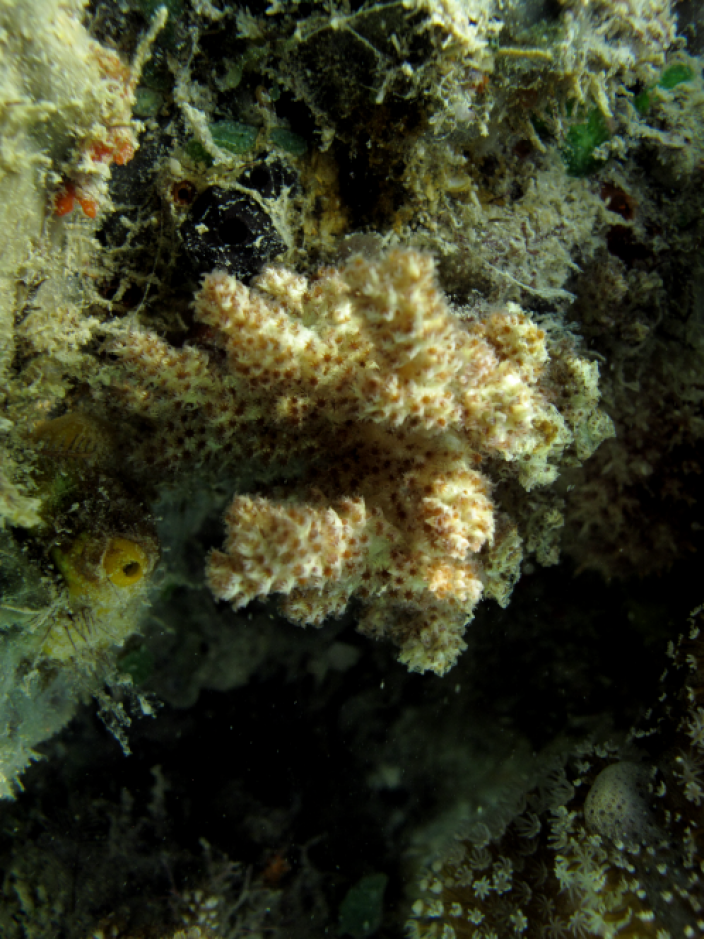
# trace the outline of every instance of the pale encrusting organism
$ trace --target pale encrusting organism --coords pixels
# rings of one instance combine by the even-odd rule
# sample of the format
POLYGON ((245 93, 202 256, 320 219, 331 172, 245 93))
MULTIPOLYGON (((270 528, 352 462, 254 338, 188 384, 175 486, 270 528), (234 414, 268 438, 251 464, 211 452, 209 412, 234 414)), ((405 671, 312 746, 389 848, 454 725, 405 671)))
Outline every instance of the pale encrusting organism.
POLYGON ((359 630, 373 637, 388 635, 401 649, 400 659, 414 671, 447 672, 464 646, 462 635, 482 592, 506 605, 519 572, 522 553, 519 531, 492 498, 492 480, 515 479, 527 491, 555 480, 561 460, 576 463, 612 433, 609 419, 598 411, 598 368, 567 344, 554 342, 515 303, 486 312, 485 317, 462 319, 451 310, 436 283, 432 258, 417 251, 396 249, 370 260, 356 256, 340 269, 326 269, 310 280, 283 268, 267 268, 250 289, 226 274, 208 274, 195 300, 195 317, 209 329, 207 346, 173 349, 156 335, 133 327, 119 329, 108 348, 118 362, 100 377, 110 399, 117 398, 122 409, 149 420, 149 433, 131 455, 138 472, 155 467, 174 475, 214 463, 219 470, 244 458, 267 465, 268 472, 297 461, 296 480, 262 495, 237 495, 227 513, 227 549, 210 553, 206 574, 214 594, 240 608, 254 599, 280 594, 284 616, 300 624, 322 625, 327 617, 341 614, 353 596, 363 602, 359 630))

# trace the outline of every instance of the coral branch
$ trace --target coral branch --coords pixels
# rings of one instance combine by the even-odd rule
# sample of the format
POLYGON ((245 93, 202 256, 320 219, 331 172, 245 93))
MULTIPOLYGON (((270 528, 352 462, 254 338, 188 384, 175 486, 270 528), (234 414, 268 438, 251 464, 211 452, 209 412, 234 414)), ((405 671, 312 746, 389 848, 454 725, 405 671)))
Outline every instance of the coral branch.
POLYGON ((152 435, 135 453, 136 461, 173 470, 185 462, 214 462, 222 469, 249 457, 288 473, 295 460, 297 481, 258 497, 237 496, 228 511, 226 552, 213 551, 208 562, 208 580, 215 595, 239 608, 254 599, 280 594, 285 615, 298 624, 320 625, 327 616, 341 613, 353 596, 363 604, 359 629, 370 636, 389 635, 401 648, 401 659, 412 669, 446 672, 464 646, 461 636, 483 591, 505 604, 518 574, 522 543, 515 526, 495 506, 490 479, 477 468, 490 457, 495 479, 517 478, 526 489, 553 481, 565 452, 595 414, 597 370, 564 344, 549 354, 547 335, 514 303, 481 319, 462 319, 451 310, 436 284, 432 258, 417 251, 396 249, 373 261, 356 256, 341 270, 324 270, 310 281, 283 268, 268 268, 250 288, 220 271, 207 276, 195 302, 196 318, 207 327, 207 344, 213 351, 186 346, 178 351, 144 330, 123 331, 111 346, 120 364, 109 380, 124 404, 155 423, 152 435))

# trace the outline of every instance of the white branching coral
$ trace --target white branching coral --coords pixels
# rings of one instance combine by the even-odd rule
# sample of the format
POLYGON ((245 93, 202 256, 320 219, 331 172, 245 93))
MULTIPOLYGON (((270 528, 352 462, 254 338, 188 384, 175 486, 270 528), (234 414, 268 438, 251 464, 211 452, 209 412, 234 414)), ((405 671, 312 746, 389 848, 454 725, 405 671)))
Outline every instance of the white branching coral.
POLYGON ((207 577, 215 595, 240 608, 254 599, 279 594, 284 614, 296 623, 320 625, 327 616, 341 613, 353 597, 361 602, 359 629, 370 637, 389 636, 401 649, 401 659, 411 670, 446 672, 464 646, 462 635, 482 592, 504 604, 518 575, 522 543, 514 524, 496 507, 490 479, 478 467, 490 459, 494 478, 517 478, 525 489, 550 482, 583 423, 593 420, 598 399, 596 366, 580 359, 565 344, 551 356, 546 334, 514 303, 483 318, 463 320, 452 311, 437 286, 431 256, 397 248, 372 261, 356 256, 342 269, 326 269, 310 280, 281 268, 268 268, 250 288, 219 271, 207 276, 195 301, 196 318, 207 327, 207 343, 214 351, 187 346, 177 350, 143 329, 122 330, 111 347, 119 362, 106 380, 123 405, 153 422, 153 433, 135 452, 136 462, 175 470, 185 462, 232 466, 248 456, 299 477, 262 495, 237 495, 228 511, 226 551, 211 552, 207 577), (558 387, 554 375, 570 375, 570 385, 558 387))

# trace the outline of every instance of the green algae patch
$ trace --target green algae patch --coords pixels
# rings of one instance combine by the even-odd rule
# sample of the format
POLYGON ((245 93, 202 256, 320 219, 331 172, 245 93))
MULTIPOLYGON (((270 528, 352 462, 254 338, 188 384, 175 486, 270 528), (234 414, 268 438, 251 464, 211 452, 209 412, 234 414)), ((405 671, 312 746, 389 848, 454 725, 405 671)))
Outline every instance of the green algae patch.
MULTIPOLYGON (((259 127, 232 120, 223 120, 210 124, 209 129, 213 142, 218 148, 235 155, 241 155, 253 149, 258 139, 259 127)), ((308 149, 307 140, 284 127, 274 127, 268 136, 272 144, 295 157, 304 155, 308 149)), ((209 167, 214 163, 213 157, 199 140, 193 138, 187 142, 185 149, 190 158, 209 167)))
POLYGON ((691 81, 694 77, 694 72, 690 67, 683 63, 677 63, 664 70, 657 86, 666 90, 670 90, 680 84, 691 81))
POLYGON ((214 143, 221 149, 236 155, 245 153, 255 146, 258 134, 258 128, 252 125, 230 120, 223 120, 213 123, 209 128, 214 143))
MULTIPOLYGON (((209 125, 209 130, 214 144, 220 149, 235 155, 241 155, 252 149, 256 144, 258 133, 258 128, 252 125, 230 120, 222 120, 209 125)), ((203 163, 208 167, 212 166, 214 162, 213 158, 201 142, 193 138, 187 142, 185 149, 189 157, 197 162, 203 163)))
POLYGON ((687 65, 683 63, 676 63, 664 70, 656 85, 642 91, 632 100, 637 111, 642 115, 646 114, 657 95, 657 87, 666 90, 671 90, 681 84, 691 81, 694 77, 694 71, 687 65))
POLYGON ((133 108, 133 112, 137 117, 148 118, 156 117, 164 103, 164 97, 160 92, 154 89, 141 86, 137 88, 135 95, 135 103, 133 108))
POLYGON ((272 142, 276 146, 293 156, 302 156, 307 152, 308 148, 306 140, 302 137, 283 127, 274 127, 270 133, 270 138, 272 142))
POLYGON ((374 873, 363 877, 348 891, 340 907, 339 916, 340 934, 351 936, 355 939, 363 939, 376 933, 381 925, 383 917, 383 899, 388 877, 383 873, 374 873))
POLYGON ((610 138, 610 133, 604 116, 598 108, 593 108, 588 115, 586 121, 572 125, 567 132, 562 150, 562 157, 569 176, 584 177, 594 172, 604 165, 605 161, 595 155, 595 150, 610 138))
POLYGON ((130 677, 134 685, 138 686, 142 684, 150 678, 154 670, 154 660, 152 654, 146 646, 139 646, 123 655, 118 661, 118 668, 121 673, 130 677))
POLYGON ((644 90, 634 97, 633 102, 635 108, 641 115, 645 115, 649 109, 652 102, 651 91, 647 90, 644 90))
POLYGON ((192 160, 198 163, 202 163, 209 168, 213 165, 214 161, 212 157, 201 143, 196 138, 192 138, 185 144, 185 152, 192 160))

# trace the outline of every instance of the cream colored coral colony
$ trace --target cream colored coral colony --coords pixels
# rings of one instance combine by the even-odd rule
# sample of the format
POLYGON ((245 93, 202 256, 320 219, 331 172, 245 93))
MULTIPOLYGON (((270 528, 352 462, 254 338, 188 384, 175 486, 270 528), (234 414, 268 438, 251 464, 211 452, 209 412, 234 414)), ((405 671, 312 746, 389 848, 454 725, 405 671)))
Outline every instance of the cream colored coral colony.
POLYGON ((247 459, 282 470, 296 462, 295 480, 254 495, 237 494, 226 514, 226 550, 212 552, 207 563, 208 581, 215 595, 239 609, 252 600, 278 594, 284 616, 300 625, 321 625, 328 616, 341 614, 353 598, 360 602, 359 631, 373 637, 388 636, 400 649, 400 659, 412 670, 446 673, 465 646, 462 635, 482 594, 506 604, 519 572, 523 543, 516 524, 500 509, 493 492, 496 481, 512 481, 527 489, 554 481, 561 461, 583 458, 611 431, 610 421, 598 412, 597 365, 577 356, 571 343, 549 344, 546 332, 515 304, 464 320, 451 309, 438 287, 431 255, 399 247, 371 260, 356 256, 340 269, 325 269, 310 280, 279 266, 266 269, 249 288, 224 272, 207 275, 195 301, 195 312, 224 358, 192 345, 176 350, 146 328, 119 329, 112 347, 119 363, 109 378, 123 405, 153 422, 154 431, 134 457, 145 466, 202 463, 225 467, 247 459))

